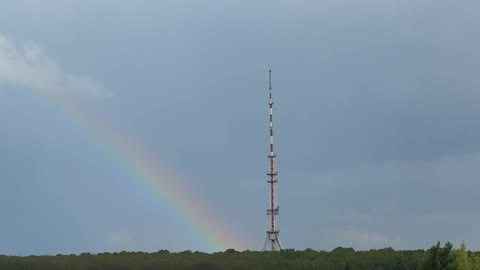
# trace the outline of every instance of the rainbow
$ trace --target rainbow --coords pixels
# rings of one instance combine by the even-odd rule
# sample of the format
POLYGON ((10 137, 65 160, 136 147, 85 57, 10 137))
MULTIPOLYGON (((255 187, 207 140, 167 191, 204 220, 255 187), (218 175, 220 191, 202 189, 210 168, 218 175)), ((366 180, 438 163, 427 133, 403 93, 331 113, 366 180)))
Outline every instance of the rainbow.
POLYGON ((43 93, 44 96, 64 113, 66 118, 78 125, 98 143, 131 174, 133 180, 152 194, 183 222, 190 229, 192 236, 201 241, 209 252, 220 251, 230 248, 234 248, 238 250, 245 250, 246 244, 238 237, 231 237, 235 234, 231 227, 221 223, 214 215, 208 204, 196 197, 194 193, 186 187, 171 173, 161 168, 161 164, 138 144, 114 126, 100 114, 79 102, 67 97, 43 93))

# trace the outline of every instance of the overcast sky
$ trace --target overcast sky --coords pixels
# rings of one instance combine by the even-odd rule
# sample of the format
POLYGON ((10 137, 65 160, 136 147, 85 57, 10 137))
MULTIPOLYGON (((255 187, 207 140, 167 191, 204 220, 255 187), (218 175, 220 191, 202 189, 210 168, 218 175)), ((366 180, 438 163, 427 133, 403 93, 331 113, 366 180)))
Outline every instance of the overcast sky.
POLYGON ((57 107, 48 101, 46 95, 70 96, 97 110, 137 143, 152 153, 166 167, 184 180, 200 198, 204 199, 217 217, 235 226, 230 233, 247 241, 249 250, 262 249, 266 229, 268 130, 268 66, 272 65, 277 159, 279 169, 278 198, 280 207, 279 226, 284 247, 300 249, 310 248, 328 250, 341 246, 363 249, 390 247, 397 249, 428 248, 438 240, 459 243, 465 239, 468 248, 480 250, 480 106, 480 1, 413 0, 237 1, 111 1, 13 0, 0 2, 0 237, 0 253, 24 255, 132 250, 206 250, 202 243, 188 240, 192 233, 181 218, 139 186, 132 175, 90 135, 76 125, 57 107))

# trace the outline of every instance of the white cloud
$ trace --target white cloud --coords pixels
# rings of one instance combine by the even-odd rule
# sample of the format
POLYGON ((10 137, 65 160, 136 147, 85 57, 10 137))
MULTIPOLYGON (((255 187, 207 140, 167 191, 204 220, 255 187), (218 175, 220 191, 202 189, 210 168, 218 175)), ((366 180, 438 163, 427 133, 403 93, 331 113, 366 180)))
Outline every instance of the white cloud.
POLYGON ((55 61, 50 58, 42 47, 32 42, 27 42, 23 44, 17 44, 12 40, 0 34, 0 83, 6 83, 22 87, 26 87, 36 91, 48 94, 56 94, 89 97, 99 97, 112 94, 108 90, 99 83, 88 76, 80 76, 67 73, 60 68, 55 61))

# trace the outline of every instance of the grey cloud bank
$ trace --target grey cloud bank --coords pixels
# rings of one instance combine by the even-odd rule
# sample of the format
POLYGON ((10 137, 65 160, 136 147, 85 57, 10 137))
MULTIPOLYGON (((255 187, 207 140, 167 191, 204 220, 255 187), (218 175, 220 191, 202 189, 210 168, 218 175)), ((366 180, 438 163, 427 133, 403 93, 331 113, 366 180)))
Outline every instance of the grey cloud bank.
MULTIPOLYGON (((89 77, 75 77, 82 82, 63 80, 68 74, 86 74, 101 81, 116 94, 112 98, 98 101, 100 106, 139 141, 177 170, 227 221, 240 225, 239 235, 250 236, 251 249, 261 248, 267 223, 265 215, 268 141, 267 67, 272 64, 279 176, 280 229, 285 247, 329 249, 342 245, 365 249, 389 246, 408 249, 427 248, 438 240, 465 241, 470 248, 479 249, 480 217, 476 195, 480 146, 480 129, 477 122, 480 81, 476 73, 480 70, 479 2, 461 0, 454 3, 446 1, 362 1, 280 1, 229 3, 218 1, 200 3, 191 1, 160 2, 144 1, 109 3, 51 1, 35 9, 13 2, 0 5, 0 32, 19 41, 32 40, 49 51, 16 48, 20 61, 13 63, 5 57, 5 44, 0 52, 0 77, 18 86, 47 91, 64 88, 94 96, 104 87, 89 77), (28 54, 43 59, 32 69, 28 54)), ((0 232, 0 251, 19 254, 115 250, 125 248, 152 250, 165 248, 175 250, 204 248, 202 244, 185 238, 181 222, 131 182, 128 174, 90 141, 54 113, 43 101, 17 91, 11 85, 0 91, 0 119, 8 132, 0 133, 1 164, 2 191, 14 209, 6 212, 11 218, 0 232), (53 225, 40 227, 51 242, 45 246, 32 225, 16 229, 35 212, 44 214, 33 217, 40 220, 56 220, 53 225), (41 195, 28 190, 33 180, 50 192, 41 195), (28 195, 36 204, 23 200, 28 195)))

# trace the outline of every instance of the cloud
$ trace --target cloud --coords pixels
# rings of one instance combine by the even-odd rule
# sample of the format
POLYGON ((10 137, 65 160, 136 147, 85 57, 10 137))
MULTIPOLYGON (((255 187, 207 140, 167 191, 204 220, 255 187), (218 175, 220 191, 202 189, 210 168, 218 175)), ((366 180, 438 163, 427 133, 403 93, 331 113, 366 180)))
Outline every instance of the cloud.
POLYGON ((185 250, 185 247, 190 247, 195 246, 191 236, 187 234, 181 234, 185 230, 176 226, 173 230, 160 224, 157 228, 151 228, 154 226, 145 226, 141 224, 135 224, 135 226, 129 229, 123 229, 121 228, 113 229, 105 233, 103 238, 104 244, 104 250, 115 251, 120 251, 124 250, 133 251, 141 251, 152 252, 161 249, 167 249, 173 251, 178 251, 185 250))
MULTIPOLYGON (((336 246, 352 246, 357 249, 379 248, 389 246, 398 249, 427 248, 438 240, 459 243, 463 240, 477 239, 480 231, 476 228, 480 218, 478 201, 480 153, 459 155, 450 155, 428 160, 394 160, 382 162, 370 162, 356 167, 344 167, 321 175, 316 185, 318 192, 315 199, 315 205, 320 205, 317 211, 324 221, 311 225, 316 229, 320 228, 333 233, 324 235, 316 241, 323 241, 319 248, 332 248, 336 246)), ((470 246, 476 249, 480 248, 478 243, 471 242, 470 246)))
POLYGON ((109 232, 106 236, 106 241, 109 248, 115 250, 135 250, 136 247, 133 240, 131 234, 125 231, 111 231, 113 232, 109 232))
POLYGON ((338 246, 351 247, 358 249, 382 248, 390 246, 397 249, 428 248, 437 241, 449 241, 458 244, 465 239, 470 248, 480 249, 480 243, 468 239, 478 239, 480 234, 480 207, 478 203, 480 152, 469 154, 447 155, 432 159, 402 160, 398 159, 379 162, 366 162, 361 165, 332 168, 328 171, 319 171, 319 177, 311 181, 291 181, 291 179, 307 179, 310 175, 296 175, 284 176, 280 191, 281 206, 283 210, 280 222, 284 242, 297 248, 310 247, 323 250, 330 250, 338 246), (310 211, 297 211, 309 207, 310 211), (316 232, 302 234, 297 231, 316 232))
POLYGON ((336 231, 335 236, 337 243, 341 246, 347 247, 350 246, 356 249, 367 250, 365 249, 377 248, 375 249, 381 248, 395 246, 400 242, 400 236, 392 236, 376 232, 362 232, 352 229, 347 230, 340 230, 336 231))
POLYGON ((26 87, 39 92, 46 94, 96 98, 111 95, 111 93, 100 83, 88 76, 80 76, 67 73, 61 69, 55 61, 51 59, 42 47, 37 44, 31 42, 27 42, 23 44, 17 44, 11 39, 0 34, 0 82, 22 87, 26 87))
POLYGON ((477 180, 480 173, 480 153, 461 155, 451 155, 429 160, 396 160, 377 163, 371 163, 356 167, 344 168, 321 177, 319 184, 331 191, 333 189, 344 195, 337 201, 339 205, 364 212, 375 213, 385 215, 392 213, 399 215, 406 214, 418 214, 477 213, 480 209, 476 204, 471 203, 477 196, 475 192, 480 186, 477 180), (352 200, 358 202, 352 205, 352 200))

